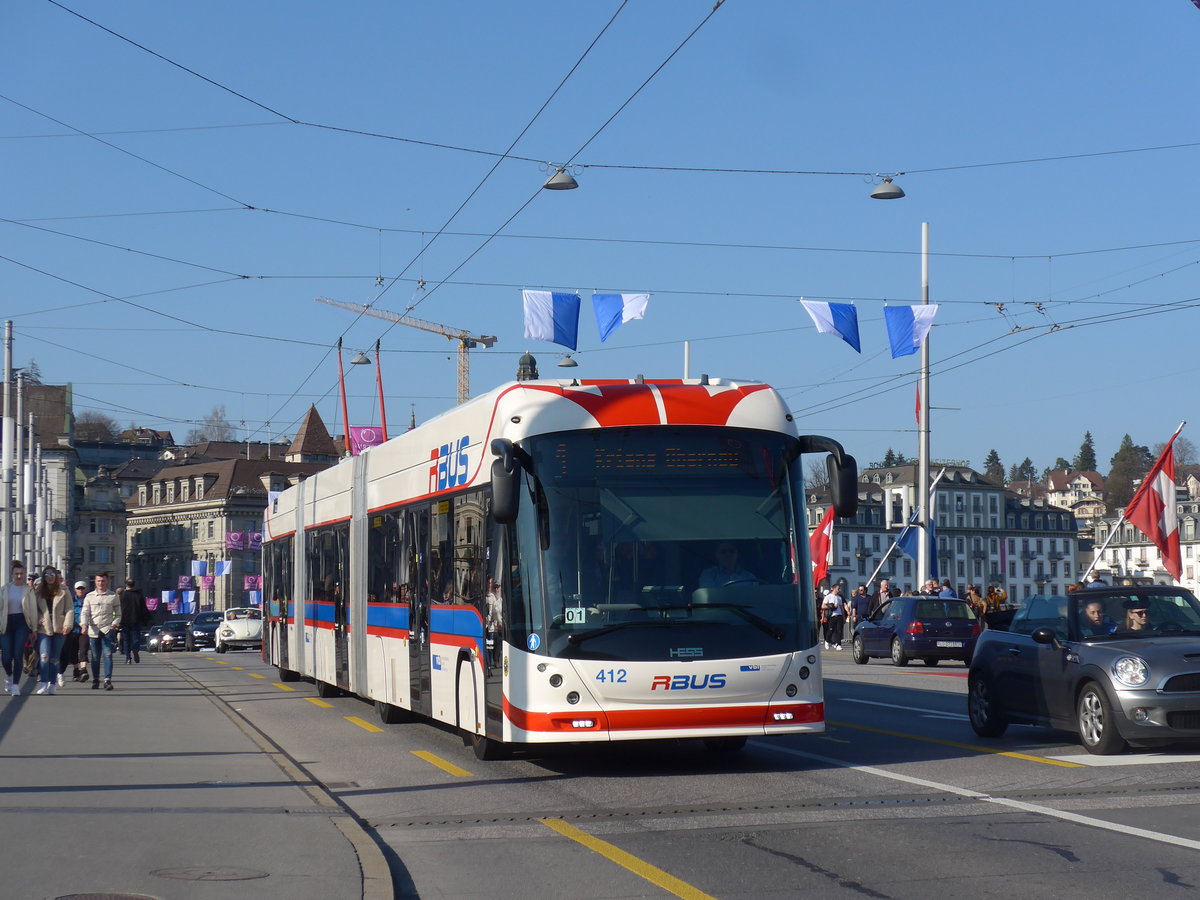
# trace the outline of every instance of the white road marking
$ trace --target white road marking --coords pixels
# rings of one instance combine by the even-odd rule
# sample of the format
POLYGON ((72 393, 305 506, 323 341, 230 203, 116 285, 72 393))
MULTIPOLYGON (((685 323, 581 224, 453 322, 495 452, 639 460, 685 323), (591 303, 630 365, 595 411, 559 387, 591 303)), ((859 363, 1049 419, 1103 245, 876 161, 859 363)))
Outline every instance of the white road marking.
POLYGON ((1194 754, 1169 754, 1147 753, 1124 754, 1108 756, 1100 756, 1084 753, 1085 754, 1054 756, 1050 758, 1071 762, 1085 766, 1098 767, 1128 766, 1176 763, 1195 763, 1200 761, 1200 753, 1194 754))
POLYGON ((757 741, 750 741, 752 746, 799 757, 888 779, 929 788, 943 792, 1075 823, 1125 835, 1137 837, 1200 851, 1200 841, 1115 823, 1035 804, 990 795, 950 785, 904 775, 875 767, 865 766, 793 749, 757 741))
POLYGON ((875 701, 849 698, 843 698, 836 701, 836 703, 856 703, 883 707, 893 709, 918 712, 930 717, 951 719, 961 721, 968 721, 969 717, 965 714, 958 714, 937 710, 913 707, 875 701))

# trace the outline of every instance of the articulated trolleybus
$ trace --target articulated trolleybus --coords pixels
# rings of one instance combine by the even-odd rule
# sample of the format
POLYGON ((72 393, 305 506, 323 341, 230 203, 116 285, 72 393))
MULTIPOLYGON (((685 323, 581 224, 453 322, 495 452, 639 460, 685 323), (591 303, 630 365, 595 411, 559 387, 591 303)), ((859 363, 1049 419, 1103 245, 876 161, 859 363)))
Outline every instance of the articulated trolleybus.
POLYGON ((519 381, 504 385, 272 497, 264 532, 265 657, 285 680, 313 678, 322 697, 345 691, 372 701, 386 724, 425 716, 457 727, 481 758, 494 758, 517 746, 562 742, 702 738, 714 749, 739 749, 749 736, 823 731, 824 712, 804 503, 802 453, 825 452, 836 512, 853 516, 857 504, 856 463, 830 438, 799 435, 780 396, 765 384, 715 379, 646 381, 519 381))

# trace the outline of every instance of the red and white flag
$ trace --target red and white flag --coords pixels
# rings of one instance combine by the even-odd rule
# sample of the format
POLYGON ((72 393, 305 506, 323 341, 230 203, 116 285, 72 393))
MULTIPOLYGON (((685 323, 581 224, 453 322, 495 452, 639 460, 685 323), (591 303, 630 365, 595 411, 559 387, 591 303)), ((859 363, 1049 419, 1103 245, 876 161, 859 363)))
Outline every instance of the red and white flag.
POLYGON ((1125 509, 1125 518, 1138 528, 1160 551, 1165 569, 1178 581, 1182 571, 1179 539, 1173 442, 1179 434, 1178 429, 1168 442, 1162 453, 1125 509))
POLYGON ((832 548, 832 537, 834 514, 834 510, 831 505, 814 532, 810 537, 810 550, 813 568, 813 584, 815 590, 828 573, 830 555, 832 548))

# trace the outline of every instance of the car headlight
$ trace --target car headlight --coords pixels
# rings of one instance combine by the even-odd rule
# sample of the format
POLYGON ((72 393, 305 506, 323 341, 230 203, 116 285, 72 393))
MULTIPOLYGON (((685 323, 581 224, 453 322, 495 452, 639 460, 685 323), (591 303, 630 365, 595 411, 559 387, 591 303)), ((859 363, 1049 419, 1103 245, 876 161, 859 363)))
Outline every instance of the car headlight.
POLYGON ((226 628, 221 631, 221 635, 224 637, 231 637, 233 634, 233 630, 226 628))
POLYGON ((1119 658, 1112 663, 1111 672, 1114 678, 1123 685, 1134 687, 1142 686, 1147 682, 1150 672, 1148 665, 1140 658, 1132 656, 1125 656, 1119 658))

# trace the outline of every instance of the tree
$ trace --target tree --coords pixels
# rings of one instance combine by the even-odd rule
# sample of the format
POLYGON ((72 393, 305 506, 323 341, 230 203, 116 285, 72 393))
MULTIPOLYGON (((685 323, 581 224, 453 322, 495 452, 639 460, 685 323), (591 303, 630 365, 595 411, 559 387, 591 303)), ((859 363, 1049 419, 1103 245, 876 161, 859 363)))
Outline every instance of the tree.
MULTIPOLYGON (((1177 465, 1192 465, 1197 463, 1197 446, 1187 438, 1180 435, 1173 444, 1173 455, 1177 465)), ((1167 444, 1163 442, 1154 446, 1151 451, 1152 457, 1156 460, 1167 444)))
POLYGON ((896 465, 896 456, 893 450, 889 447, 884 456, 882 463, 882 467, 892 467, 896 465))
POLYGON ((805 486, 808 491, 819 491, 828 487, 829 482, 827 469, 824 458, 810 460, 805 470, 805 486))
POLYGON ((24 380, 27 385, 41 385, 42 381, 40 373, 40 369, 35 359, 31 358, 28 364, 24 369, 24 380))
POLYGON ((1110 509, 1122 508, 1129 503, 1135 491, 1134 482, 1143 478, 1155 460, 1148 447, 1134 444, 1130 436, 1125 434, 1118 450, 1111 459, 1111 469, 1106 478, 1107 501, 1110 509))
POLYGON ((1026 457, 1019 465, 1015 464, 1010 468, 1008 482, 1034 482, 1038 480, 1038 473, 1036 468, 1030 458, 1026 457))
POLYGON ((231 441, 234 437, 234 428, 226 418, 225 406, 214 407, 212 411, 202 422, 201 427, 193 429, 187 434, 186 443, 195 444, 207 441, 231 441))
POLYGON ((100 412, 88 410, 75 417, 75 439, 86 441, 110 441, 115 440, 119 433, 120 427, 116 420, 100 412))
POLYGON ((989 452, 984 463, 984 477, 990 481, 998 485, 1003 485, 1005 482, 1005 470, 997 450, 993 448, 989 452))
POLYGON ((1072 463, 1064 458, 1062 457, 1058 457, 1053 466, 1047 471, 1072 471, 1072 463))
POLYGON ((1097 471, 1097 462, 1092 435, 1087 430, 1078 453, 1074 458, 1070 467, 1075 471, 1097 471))

